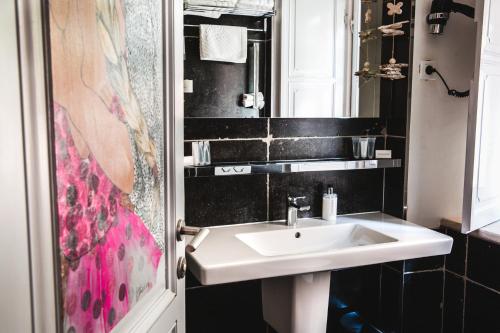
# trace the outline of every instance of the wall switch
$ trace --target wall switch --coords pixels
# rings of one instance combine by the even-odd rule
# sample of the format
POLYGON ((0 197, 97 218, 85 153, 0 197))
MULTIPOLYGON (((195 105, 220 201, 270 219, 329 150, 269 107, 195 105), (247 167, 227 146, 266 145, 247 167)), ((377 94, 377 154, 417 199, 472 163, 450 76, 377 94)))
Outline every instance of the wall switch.
POLYGON ((435 68, 436 68, 436 61, 429 60, 425 60, 420 62, 419 71, 419 77, 421 80, 425 80, 430 81, 436 80, 436 75, 434 74, 427 74, 425 70, 428 65, 429 67, 429 65, 435 68))
POLYGON ((184 93, 193 93, 194 89, 193 88, 193 80, 184 80, 184 93))

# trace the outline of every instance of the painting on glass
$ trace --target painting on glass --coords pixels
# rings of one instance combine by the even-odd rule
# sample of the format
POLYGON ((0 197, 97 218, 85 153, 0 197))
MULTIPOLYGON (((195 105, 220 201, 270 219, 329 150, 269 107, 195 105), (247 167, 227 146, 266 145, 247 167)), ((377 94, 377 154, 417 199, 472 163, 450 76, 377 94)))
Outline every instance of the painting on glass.
POLYGON ((55 154, 54 172, 57 196, 57 210, 58 252, 60 259, 61 326, 64 332, 108 332, 119 323, 164 276, 165 249, 163 148, 164 142, 163 99, 162 2, 158 0, 50 0, 48 4, 52 90, 53 149, 55 154))

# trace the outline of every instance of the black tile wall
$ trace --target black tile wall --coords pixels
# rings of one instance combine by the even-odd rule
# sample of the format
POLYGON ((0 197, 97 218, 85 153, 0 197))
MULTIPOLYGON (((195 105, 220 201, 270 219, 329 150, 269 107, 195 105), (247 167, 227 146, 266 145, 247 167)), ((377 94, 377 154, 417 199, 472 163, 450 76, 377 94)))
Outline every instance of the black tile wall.
POLYGON ((202 177, 185 179, 185 212, 186 224, 194 226, 204 227, 209 226, 234 224, 246 222, 250 222, 263 221, 267 219, 267 179, 266 175, 253 175, 251 176, 202 177))
POLYGON ((236 140, 234 141, 210 141, 211 159, 211 163, 218 163, 240 161, 267 161, 267 144, 261 140, 236 140))
POLYGON ((323 137, 346 136, 353 136, 365 134, 367 130, 373 135, 381 135, 386 124, 381 119, 365 118, 344 119, 336 118, 309 118, 305 119, 297 118, 277 118, 271 120, 270 133, 274 138, 301 137, 323 137))
POLYGON ((463 322, 463 313, 465 285, 465 279, 462 277, 449 272, 445 272, 444 296, 443 307, 443 333, 458 333, 462 332, 463 322))
POLYGON ((444 265, 444 256, 433 256, 431 257, 427 257, 415 259, 407 260, 404 261, 404 272, 414 272, 443 269, 444 265))
POLYGON ((286 204, 285 199, 288 193, 307 196, 307 200, 311 207, 310 211, 301 213, 305 217, 320 217, 322 206, 322 194, 326 191, 326 187, 331 184, 338 196, 338 214, 355 213, 373 211, 380 211, 382 206, 382 189, 383 171, 379 169, 373 170, 366 170, 327 172, 308 173, 274 174, 270 175, 269 202, 269 206, 270 220, 278 220, 285 219, 286 215, 286 204))
POLYGON ((445 257, 445 271, 443 321, 443 333, 459 333, 500 332, 500 321, 498 317, 498 310, 500 306, 500 288, 498 270, 498 256, 500 252, 500 244, 487 241, 479 238, 475 235, 464 235, 452 229, 447 228, 446 233, 455 239, 451 254, 445 257))
POLYGON ((268 118, 202 118, 185 118, 184 123, 184 136, 185 140, 196 140, 219 139, 235 139, 258 138, 266 138, 268 133, 268 118))
POLYGON ((401 168, 385 169, 384 207, 384 212, 397 217, 404 218, 405 186, 405 163, 404 163, 406 155, 406 139, 398 137, 389 137, 386 138, 386 149, 392 150, 393 158, 400 158, 403 162, 401 168))
POLYGON ((488 241, 473 237, 469 237, 468 244, 467 271, 467 277, 495 290, 500 290, 500 246, 499 246, 488 241))
POLYGON ((461 233, 451 229, 446 229, 446 233, 453 238, 453 244, 451 253, 446 257, 446 269, 455 273, 459 275, 465 275, 466 248, 467 246, 468 237, 461 233))
POLYGON ((443 292, 443 279, 444 275, 442 270, 436 270, 438 271, 413 274, 404 274, 403 303, 403 333, 440 333, 442 322, 442 311, 441 307, 443 292))
POLYGON ((468 281, 466 288, 465 310, 464 327, 464 333, 495 332, 500 332, 500 322, 498 312, 500 305, 500 293, 485 288, 472 282, 468 281))
POLYGON ((389 267, 382 265, 381 284, 381 292, 380 305, 381 309, 380 324, 385 332, 390 333, 397 333, 401 332, 402 325, 403 285, 403 275, 389 267))
POLYGON ((331 281, 331 297, 335 300, 335 304, 342 304, 348 307, 351 311, 354 310, 358 312, 365 318, 372 322, 376 321, 380 315, 379 306, 381 265, 372 265, 362 267, 336 271, 332 272, 331 281))
POLYGON ((186 291, 186 314, 187 332, 194 333, 209 333, 213 332, 222 333, 232 333, 236 332, 247 333, 266 333, 266 325, 263 319, 261 298, 260 281, 250 281, 246 282, 220 285, 209 287, 188 288, 186 291))

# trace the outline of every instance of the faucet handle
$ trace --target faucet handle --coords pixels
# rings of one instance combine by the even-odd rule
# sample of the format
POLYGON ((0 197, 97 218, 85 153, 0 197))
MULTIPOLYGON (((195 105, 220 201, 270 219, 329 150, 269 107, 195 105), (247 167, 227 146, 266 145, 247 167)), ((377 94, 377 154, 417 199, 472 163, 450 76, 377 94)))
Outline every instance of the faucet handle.
POLYGON ((309 211, 311 207, 309 205, 307 206, 302 206, 297 209, 300 211, 309 211))
POLYGON ((290 195, 289 193, 288 197, 288 201, 292 203, 296 203, 298 199, 299 200, 303 200, 306 199, 306 196, 298 196, 290 195))

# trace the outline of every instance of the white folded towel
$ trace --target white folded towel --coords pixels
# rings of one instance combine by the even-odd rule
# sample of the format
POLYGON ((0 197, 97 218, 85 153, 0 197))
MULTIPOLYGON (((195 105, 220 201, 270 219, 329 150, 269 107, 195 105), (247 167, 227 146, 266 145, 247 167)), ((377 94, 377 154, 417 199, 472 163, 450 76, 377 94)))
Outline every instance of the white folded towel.
POLYGON ((237 63, 246 63, 247 57, 247 29, 244 27, 231 26, 213 25, 200 25, 200 56, 201 60, 228 62, 237 63))

